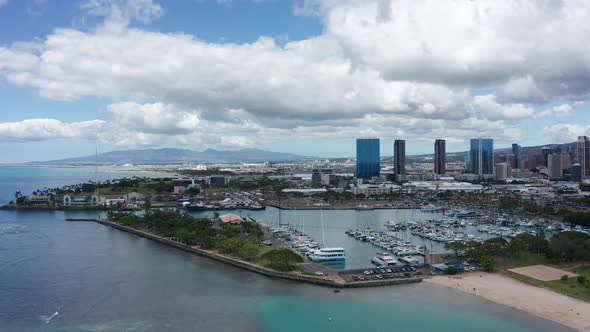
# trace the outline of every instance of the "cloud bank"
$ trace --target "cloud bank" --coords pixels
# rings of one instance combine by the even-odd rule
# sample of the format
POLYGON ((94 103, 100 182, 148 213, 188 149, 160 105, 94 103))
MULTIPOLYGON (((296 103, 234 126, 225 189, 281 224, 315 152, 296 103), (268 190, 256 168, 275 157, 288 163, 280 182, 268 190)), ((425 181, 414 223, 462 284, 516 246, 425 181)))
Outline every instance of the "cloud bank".
MULTIPOLYGON (((187 34, 154 32, 130 27, 131 20, 148 23, 164 14, 163 7, 150 0, 90 0, 83 6, 90 14, 105 16, 104 23, 88 31, 61 27, 36 43, 19 43, 0 47, 0 76, 11 84, 35 88, 44 99, 75 100, 89 95, 114 100, 107 108, 109 121, 95 122, 101 140, 123 145, 200 144, 210 146, 246 146, 288 139, 352 138, 361 136, 398 137, 425 140, 444 138, 460 140, 483 135, 506 141, 525 139, 525 133, 518 128, 519 121, 552 117, 567 118, 590 94, 590 35, 585 27, 590 17, 590 2, 574 0, 553 1, 521 0, 493 1, 388 0, 342 1, 304 1, 295 6, 295 15, 316 15, 325 27, 320 36, 279 45, 271 38, 262 36, 252 43, 210 43, 187 34), (535 110, 548 102, 559 105, 542 111, 535 110)), ((0 123, 2 137, 12 140, 26 140, 27 136, 12 128, 31 126, 27 121, 46 122, 49 129, 58 120, 36 119, 13 123, 0 123)), ((47 139, 66 135, 58 130, 37 131, 29 139, 47 139)), ((81 122, 72 124, 71 138, 80 133, 75 128, 89 125, 81 122)), ((584 129, 570 126, 568 132, 572 139, 584 129)))

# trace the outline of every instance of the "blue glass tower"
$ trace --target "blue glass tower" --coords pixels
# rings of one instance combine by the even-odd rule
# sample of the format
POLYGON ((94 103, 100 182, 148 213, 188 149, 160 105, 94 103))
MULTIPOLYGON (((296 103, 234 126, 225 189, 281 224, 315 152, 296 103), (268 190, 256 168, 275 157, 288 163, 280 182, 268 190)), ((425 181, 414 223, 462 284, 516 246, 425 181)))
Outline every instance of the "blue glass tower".
POLYGON ((473 174, 477 174, 481 175, 488 174, 494 174, 494 158, 493 139, 471 139, 470 145, 470 149, 468 153, 468 171, 473 174))
POLYGON ((379 139, 356 139, 356 177, 360 179, 370 180, 373 177, 378 177, 380 174, 380 143, 379 139))
POLYGON ((516 169, 521 168, 521 165, 519 165, 520 161, 520 147, 517 143, 513 143, 512 146, 512 153, 514 156, 514 165, 511 166, 516 169))

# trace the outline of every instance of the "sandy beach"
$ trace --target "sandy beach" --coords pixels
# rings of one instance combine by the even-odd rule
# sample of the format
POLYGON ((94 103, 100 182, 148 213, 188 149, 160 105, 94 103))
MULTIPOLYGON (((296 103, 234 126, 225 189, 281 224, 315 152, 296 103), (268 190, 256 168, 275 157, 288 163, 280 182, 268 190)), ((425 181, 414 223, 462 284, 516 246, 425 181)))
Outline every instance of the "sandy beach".
POLYGON ((470 273, 457 278, 453 278, 446 276, 437 276, 423 281, 454 288, 482 297, 489 300, 525 311, 537 316, 552 320, 580 331, 590 331, 590 304, 549 290, 529 285, 510 278, 497 273, 470 273))

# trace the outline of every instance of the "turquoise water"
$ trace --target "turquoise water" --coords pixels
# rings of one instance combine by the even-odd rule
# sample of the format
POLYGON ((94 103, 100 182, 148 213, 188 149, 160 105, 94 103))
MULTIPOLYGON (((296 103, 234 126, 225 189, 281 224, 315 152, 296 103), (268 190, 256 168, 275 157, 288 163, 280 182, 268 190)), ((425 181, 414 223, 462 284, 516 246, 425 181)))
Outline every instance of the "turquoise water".
POLYGON ((0 211, 0 331, 307 331, 567 331, 564 327, 453 289, 424 283, 371 289, 343 290, 336 294, 332 289, 267 278, 176 250, 151 241, 91 222, 64 222, 65 217, 94 216, 85 212, 30 212, 0 211))

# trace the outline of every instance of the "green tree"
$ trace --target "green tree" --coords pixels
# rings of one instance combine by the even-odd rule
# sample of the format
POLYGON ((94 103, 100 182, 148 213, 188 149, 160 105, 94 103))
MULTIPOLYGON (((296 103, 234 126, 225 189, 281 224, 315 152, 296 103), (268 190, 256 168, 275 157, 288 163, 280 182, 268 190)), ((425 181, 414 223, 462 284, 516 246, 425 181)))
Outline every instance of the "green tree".
POLYGON ((454 256, 459 256, 462 254, 463 254, 467 247, 466 245, 460 242, 448 242, 444 244, 444 249, 447 250, 451 250, 456 255, 454 256))
POLYGON ((479 260, 485 253, 484 249, 483 244, 475 241, 471 241, 466 243, 466 246, 465 253, 467 257, 479 260))
POLYGON ((483 270, 487 272, 493 272, 497 264, 493 257, 489 256, 483 256, 480 262, 480 264, 483 270))
POLYGON ((501 237, 494 237, 496 238, 492 238, 485 241, 483 246, 484 250, 487 255, 500 256, 504 255, 504 251, 508 244, 507 240, 501 237))
POLYGON ((198 195, 200 193, 200 189, 197 187, 193 186, 185 190, 185 194, 190 195, 198 195))
POLYGON ((445 273, 449 275, 454 275, 458 273, 456 272, 458 272, 456 267, 451 265, 446 268, 445 273))
POLYGON ((565 231, 557 234, 549 241, 549 245, 546 251, 546 254, 548 258, 560 261, 565 261, 567 262, 579 260, 590 260, 590 235, 581 232, 571 231, 565 231))
POLYGON ((527 234, 520 234, 512 238, 512 239, 508 244, 505 249, 506 254, 511 257, 515 256, 519 256, 520 254, 529 252, 529 248, 533 240, 534 236, 527 234))
POLYGON ((296 269, 296 263, 300 263, 303 262, 303 258, 289 249, 276 249, 267 252, 260 257, 264 260, 266 266, 276 270, 283 271, 291 271, 296 269))

